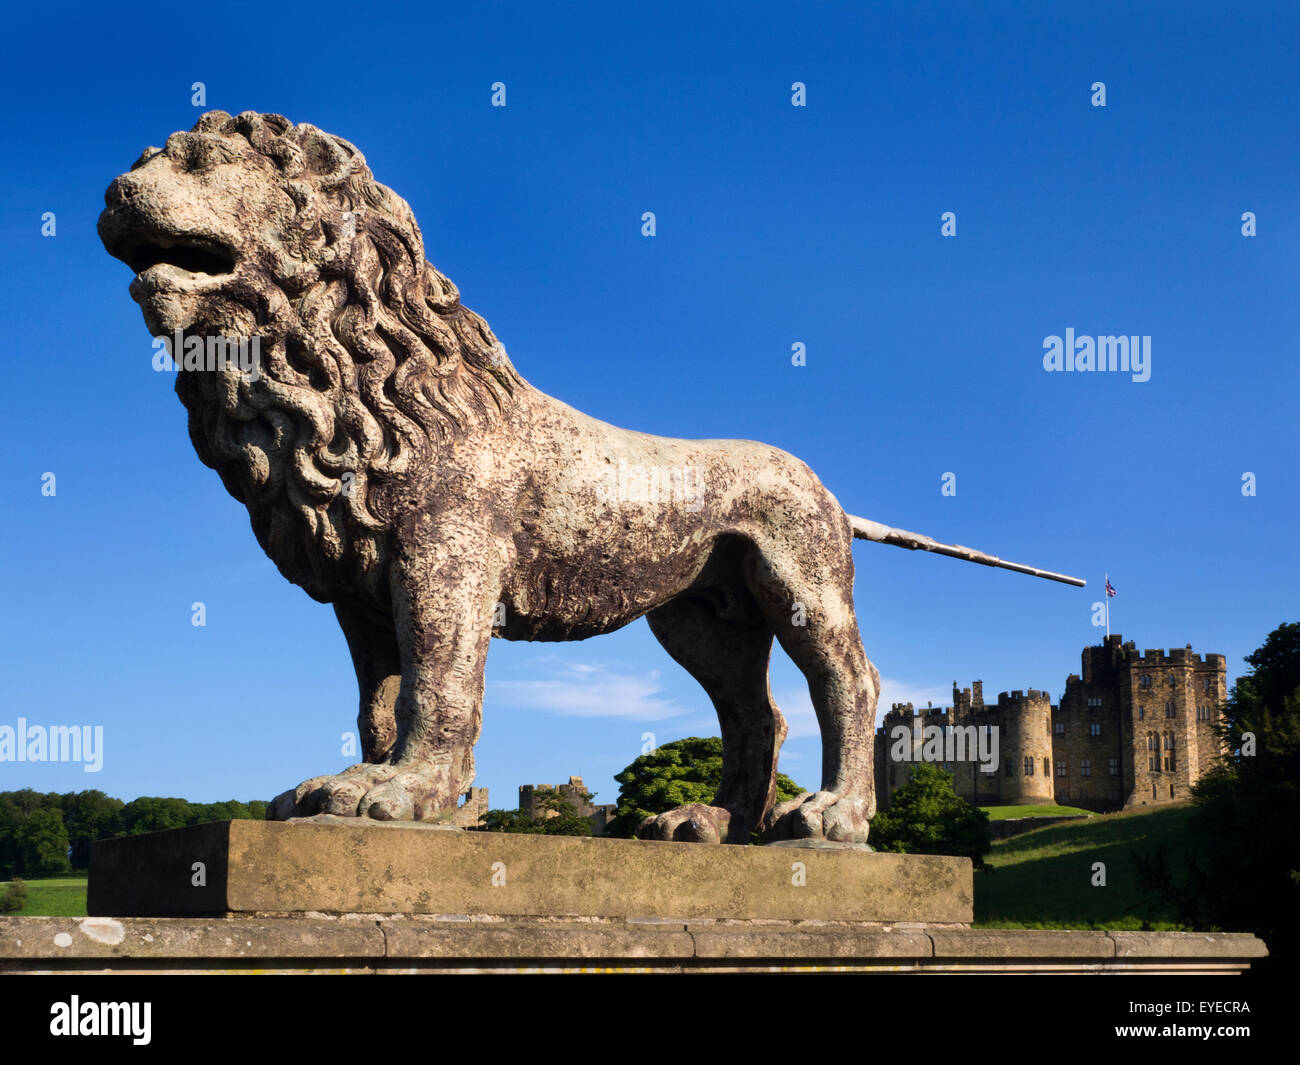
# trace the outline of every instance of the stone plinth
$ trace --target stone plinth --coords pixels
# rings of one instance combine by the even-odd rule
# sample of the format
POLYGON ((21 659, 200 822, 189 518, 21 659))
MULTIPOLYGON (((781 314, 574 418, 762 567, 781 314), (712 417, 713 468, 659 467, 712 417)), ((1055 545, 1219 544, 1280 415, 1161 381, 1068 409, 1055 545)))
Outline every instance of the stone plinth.
POLYGON ((922 924, 634 919, 499 918, 456 916, 352 916, 123 918, 0 917, 0 973, 222 973, 731 972, 995 973, 1056 974, 1119 973, 1217 975, 1240 973, 1268 952, 1254 935, 1067 931, 976 930, 922 924))
POLYGON ((97 842, 93 845, 88 896, 89 914, 112 917, 280 913, 463 914, 538 917, 875 921, 965 925, 973 918, 972 864, 965 858, 871 853, 859 850, 772 848, 457 831, 413 824, 318 819, 294 822, 231 821, 97 842))

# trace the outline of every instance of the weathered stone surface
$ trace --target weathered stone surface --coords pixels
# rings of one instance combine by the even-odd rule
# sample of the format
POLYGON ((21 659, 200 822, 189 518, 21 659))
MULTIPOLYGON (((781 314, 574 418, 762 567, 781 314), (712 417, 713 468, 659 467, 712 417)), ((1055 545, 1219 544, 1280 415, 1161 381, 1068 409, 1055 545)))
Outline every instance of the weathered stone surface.
POLYGON ((790 850, 758 847, 680 848, 664 842, 431 830, 423 826, 376 825, 349 819, 337 824, 232 821, 94 843, 87 907, 96 915, 116 916, 210 913, 322 912, 480 914, 610 917, 808 919, 969 923, 973 904, 971 863, 966 858, 866 853, 854 850, 790 850), (206 886, 193 886, 195 862, 206 866, 206 886))
POLYGON ((1013 956, 1022 958, 1081 957, 1110 958, 1115 956, 1115 944, 1107 932, 1038 930, 976 930, 937 931, 932 934, 935 956, 946 958, 1001 957, 1013 956))
POLYGON ((926 925, 884 926, 850 922, 705 921, 691 923, 621 919, 477 918, 450 915, 417 917, 352 914, 336 916, 264 918, 0 918, 0 972, 331 972, 638 971, 677 972, 780 971, 1098 973, 1107 972, 1234 973, 1266 954, 1263 944, 1251 935, 1201 935, 1182 933, 995 932, 926 925), (1120 937, 1131 937, 1124 949, 1108 955, 1100 943, 1114 948, 1120 937))
POLYGON ((487 924, 433 924, 421 922, 391 922, 384 927, 388 952, 391 956, 406 958, 511 958, 515 959, 614 958, 632 959, 651 958, 691 958, 696 954, 694 938, 678 925, 675 929, 646 926, 487 924))
POLYGON ((857 958, 921 959, 932 956, 931 939, 922 932, 859 931, 850 927, 818 930, 757 928, 749 929, 723 926, 694 934, 696 955, 708 958, 756 958, 790 956, 808 959, 857 958))
POLYGON ((1263 941, 1248 933, 1185 933, 1171 940, 1168 933, 1146 932, 1117 932, 1110 933, 1115 942, 1117 957, 1131 958, 1152 957, 1202 958, 1213 957, 1236 957, 1257 958, 1267 956, 1267 950, 1263 941))
POLYGON ((373 920, 202 918, 185 919, 43 918, 0 918, 0 959, 47 958, 51 960, 85 958, 256 958, 383 957, 385 946, 384 933, 373 920))
POLYGON ((705 686, 719 714, 724 740, 723 779, 711 804, 665 813, 643 830, 657 840, 746 843, 760 824, 773 839, 799 837, 865 842, 873 809, 872 749, 879 676, 864 652, 853 607, 853 524, 807 465, 777 448, 747 441, 669 439, 615 428, 542 393, 522 379, 485 321, 462 304, 456 286, 429 262, 408 203, 374 179, 360 151, 343 139, 274 114, 213 112, 145 154, 109 187, 98 230, 107 249, 137 272, 130 289, 154 335, 170 339, 181 366, 176 385, 199 457, 248 508, 255 535, 283 575, 335 609, 357 670, 364 763, 301 783, 272 804, 276 819, 323 813, 381 820, 449 820, 473 780, 489 639, 576 640, 615 630, 643 616, 670 654, 705 686), (774 636, 809 678, 825 733, 822 788, 774 808, 777 758, 787 727, 767 688, 768 660, 774 636), (231 337, 245 359, 203 357, 228 354, 231 337))

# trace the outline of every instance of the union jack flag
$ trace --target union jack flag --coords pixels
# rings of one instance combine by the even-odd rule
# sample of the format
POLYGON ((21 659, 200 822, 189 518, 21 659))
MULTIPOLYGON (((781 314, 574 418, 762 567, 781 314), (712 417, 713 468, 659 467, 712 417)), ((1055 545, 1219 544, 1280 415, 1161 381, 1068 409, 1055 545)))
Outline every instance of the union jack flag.
POLYGON ((1106 582, 1106 593, 1107 597, 1114 597, 1118 594, 1107 577, 1106 582))

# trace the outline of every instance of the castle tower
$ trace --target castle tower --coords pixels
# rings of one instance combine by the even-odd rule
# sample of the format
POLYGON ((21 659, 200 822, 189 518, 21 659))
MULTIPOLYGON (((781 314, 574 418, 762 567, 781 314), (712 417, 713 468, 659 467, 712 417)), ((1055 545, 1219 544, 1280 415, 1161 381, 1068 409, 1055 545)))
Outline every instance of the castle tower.
POLYGON ((1031 688, 1027 693, 1018 690, 998 695, 997 714, 1001 726, 1000 749, 1001 773, 1001 805, 1049 804, 1053 802, 1054 789, 1052 774, 1052 709, 1050 697, 1047 693, 1031 688))
POLYGON ((1083 649, 1081 675, 1070 675, 1054 726, 1057 802, 1095 809, 1131 808, 1188 800, 1194 784, 1218 755, 1218 741, 1213 730, 1226 695, 1226 661, 1221 654, 1194 655, 1190 645, 1182 649, 1137 651, 1135 644, 1113 634, 1101 645, 1083 649))

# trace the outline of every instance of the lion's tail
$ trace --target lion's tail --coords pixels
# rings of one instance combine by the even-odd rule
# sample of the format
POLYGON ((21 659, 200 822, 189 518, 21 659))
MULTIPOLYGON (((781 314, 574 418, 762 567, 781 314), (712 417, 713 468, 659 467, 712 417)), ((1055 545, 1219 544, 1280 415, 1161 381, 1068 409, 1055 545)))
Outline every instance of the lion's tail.
POLYGON ((910 550, 922 550, 988 566, 1010 570, 1083 588, 1087 583, 1079 578, 1003 560, 989 554, 959 545, 952 545, 940 543, 925 535, 891 527, 878 522, 847 514, 855 538, 888 544, 910 550))

